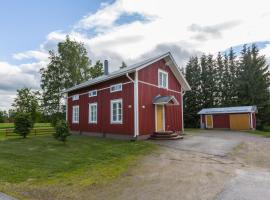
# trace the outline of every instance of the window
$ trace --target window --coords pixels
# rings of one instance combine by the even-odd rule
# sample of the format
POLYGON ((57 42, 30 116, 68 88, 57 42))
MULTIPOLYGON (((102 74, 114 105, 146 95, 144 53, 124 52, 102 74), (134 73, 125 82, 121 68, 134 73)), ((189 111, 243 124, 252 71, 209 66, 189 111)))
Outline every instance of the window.
POLYGON ((97 103, 90 103, 89 106, 89 123, 97 123, 97 103))
POLYGON ((116 85, 112 85, 110 88, 110 92, 113 92, 122 91, 122 84, 114 84, 116 85))
POLYGON ((117 124, 117 123, 121 124, 122 122, 123 114, 122 103, 122 99, 118 99, 114 100, 111 100, 111 123, 117 124))
POLYGON ((79 123, 79 106, 77 105, 75 106, 73 106, 73 110, 71 111, 73 111, 72 114, 72 123, 79 123))
POLYGON ((92 97, 97 96, 97 90, 91 90, 93 91, 89 91, 89 97, 92 97))
POLYGON ((79 95, 73 95, 72 98, 73 101, 78 100, 79 100, 79 95))
POLYGON ((158 72, 158 83, 159 87, 164 88, 168 88, 168 73, 164 71, 160 70, 158 72))

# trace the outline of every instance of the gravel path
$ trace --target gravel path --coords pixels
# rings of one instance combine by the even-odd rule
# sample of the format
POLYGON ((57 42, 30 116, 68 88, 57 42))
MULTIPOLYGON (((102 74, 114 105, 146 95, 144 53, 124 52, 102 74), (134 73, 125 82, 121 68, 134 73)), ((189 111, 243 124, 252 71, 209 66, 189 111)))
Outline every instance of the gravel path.
POLYGON ((0 200, 18 200, 5 194, 0 192, 0 200))

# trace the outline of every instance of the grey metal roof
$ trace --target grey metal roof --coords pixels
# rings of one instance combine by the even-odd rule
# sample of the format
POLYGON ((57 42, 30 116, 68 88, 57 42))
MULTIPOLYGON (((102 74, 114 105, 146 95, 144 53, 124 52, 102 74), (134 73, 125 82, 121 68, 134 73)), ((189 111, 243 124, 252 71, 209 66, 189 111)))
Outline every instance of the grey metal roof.
POLYGON ((172 101, 175 103, 173 104, 179 104, 175 97, 173 96, 161 96, 160 95, 156 96, 153 100, 153 104, 169 104, 171 100, 172 101))
POLYGON ((105 81, 121 76, 134 71, 139 68, 142 67, 149 65, 154 62, 167 57, 171 59, 173 63, 176 67, 179 74, 181 80, 180 80, 184 91, 185 90, 190 90, 190 86, 189 85, 185 79, 183 75, 179 69, 177 65, 170 52, 167 52, 167 53, 151 58, 145 60, 129 66, 127 67, 108 74, 109 75, 103 75, 94 79, 91 79, 87 81, 80 84, 74 86, 70 88, 63 91, 62 93, 65 93, 82 88, 88 86, 92 85, 105 81))
POLYGON ((216 114, 233 113, 252 113, 257 112, 257 107, 255 106, 240 106, 236 107, 229 107, 213 108, 205 108, 198 112, 198 114, 216 114))

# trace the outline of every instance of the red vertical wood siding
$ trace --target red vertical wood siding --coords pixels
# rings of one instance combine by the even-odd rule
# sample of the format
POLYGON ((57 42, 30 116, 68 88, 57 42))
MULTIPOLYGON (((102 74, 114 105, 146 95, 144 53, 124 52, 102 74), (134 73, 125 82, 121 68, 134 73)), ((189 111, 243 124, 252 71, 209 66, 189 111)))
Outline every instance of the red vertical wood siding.
POLYGON ((205 115, 201 115, 202 119, 202 122, 205 126, 205 115))
POLYGON ((68 98, 68 121, 70 125, 72 131, 77 131, 88 132, 103 133, 122 134, 129 135, 134 133, 134 85, 133 83, 123 84, 122 91, 110 93, 110 86, 114 84, 121 83, 130 82, 130 80, 124 76, 117 78, 92 86, 81 89, 74 92, 69 93, 70 97, 75 94, 80 94, 85 93, 87 94, 80 95, 79 101, 72 101, 72 98, 68 98), (123 124, 111 124, 110 121, 110 101, 114 99, 119 99, 121 98, 123 102, 123 124), (97 124, 88 124, 89 107, 89 103, 94 103, 98 103, 97 124), (80 109, 79 124, 72 124, 72 105, 79 105, 80 109), (108 88, 98 92, 96 97, 89 97, 87 92, 92 90, 105 88, 108 88))
POLYGON ((229 114, 215 114, 217 115, 213 115, 213 128, 220 128, 229 129, 230 127, 230 125, 229 114))
POLYGON ((155 86, 144 84, 146 83, 139 82, 139 131, 140 135, 145 135, 152 134, 155 130, 155 105, 153 105, 153 99, 158 95, 174 95, 180 105, 165 106, 165 129, 167 130, 178 131, 182 130, 182 106, 181 108, 182 101, 180 91, 181 93, 181 87, 179 83, 176 79, 169 67, 165 65, 165 60, 161 60, 154 63, 143 69, 138 72, 138 77, 139 81, 146 82, 155 85, 155 86), (155 87, 158 86, 158 68, 168 72, 168 86, 169 90, 161 88, 155 87), (178 92, 169 91, 171 90, 174 90, 178 92))

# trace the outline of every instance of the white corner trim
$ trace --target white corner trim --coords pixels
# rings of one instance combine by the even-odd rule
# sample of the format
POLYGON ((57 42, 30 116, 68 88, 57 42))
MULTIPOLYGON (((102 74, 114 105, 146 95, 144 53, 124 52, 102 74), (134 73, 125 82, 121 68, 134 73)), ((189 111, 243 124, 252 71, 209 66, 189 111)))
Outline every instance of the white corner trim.
POLYGON ((139 90, 138 92, 138 72, 136 69, 135 73, 134 88, 134 137, 140 136, 139 135, 139 109, 138 94, 139 90))
POLYGON ((185 93, 181 92, 181 114, 182 120, 181 118, 182 122, 182 131, 184 134, 184 112, 183 101, 183 97, 185 93))
POLYGON ((251 113, 249 114, 250 118, 250 128, 253 129, 254 128, 253 121, 253 113, 251 113))

